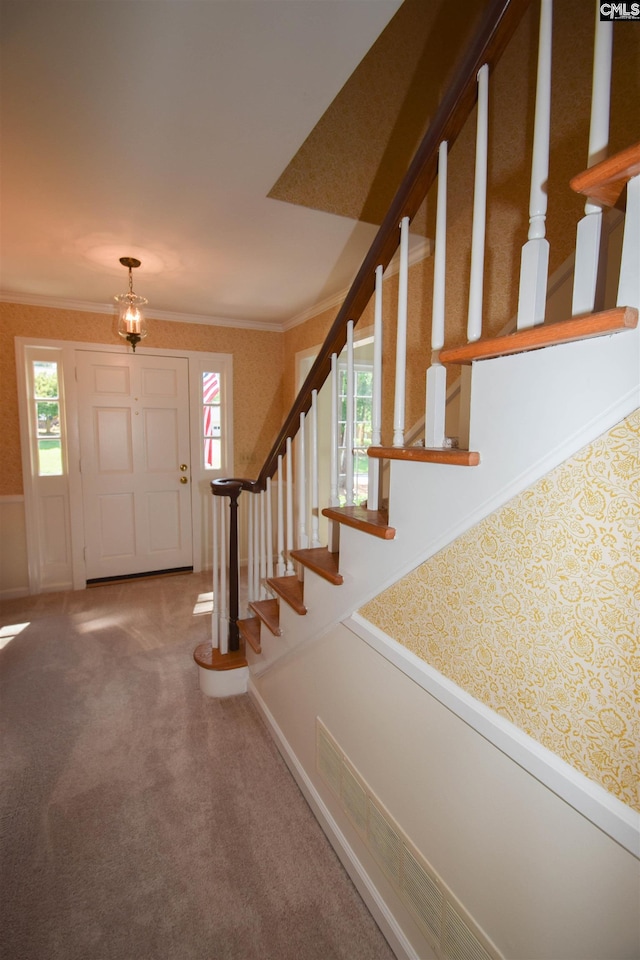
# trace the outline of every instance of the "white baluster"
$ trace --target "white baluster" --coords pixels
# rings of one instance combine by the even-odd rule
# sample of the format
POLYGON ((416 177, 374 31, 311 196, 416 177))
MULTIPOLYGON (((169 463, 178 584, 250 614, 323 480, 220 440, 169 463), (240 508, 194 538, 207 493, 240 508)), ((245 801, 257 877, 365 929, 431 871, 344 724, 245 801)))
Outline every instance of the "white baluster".
MULTIPOLYGON (((585 205, 585 215, 578 224, 577 230, 572 311, 573 316, 591 312, 595 309, 598 290, 602 290, 604 279, 600 255, 600 248, 602 224, 602 207, 588 199, 585 205)), ((588 168, 606 158, 609 136, 609 126, 613 25, 611 21, 600 21, 599 10, 600 4, 596 3, 596 19, 589 145, 588 168)))
POLYGON ((284 576, 285 570, 284 543, 284 495, 283 484, 284 480, 283 459, 282 455, 278 455, 277 501, 277 553, 276 570, 278 576, 284 576))
POLYGON ((259 493, 260 505, 260 567, 261 599, 267 598, 266 579, 267 573, 266 558, 267 554, 266 535, 266 514, 265 510, 266 500, 266 491, 264 490, 259 493))
POLYGON ((331 371, 330 378, 331 400, 330 459, 330 506, 335 507, 339 506, 339 497, 338 492, 339 482, 338 459, 339 433, 338 404, 339 381, 338 376, 338 356, 334 352, 331 357, 331 371))
POLYGON ((308 546, 308 541, 306 517, 307 508, 306 505, 306 460, 305 437, 305 416, 303 412, 300 415, 300 427, 298 433, 297 456, 297 485, 298 507, 298 549, 306 549, 308 546))
POLYGON ((266 574, 267 578, 272 578, 274 573, 273 558, 273 526, 272 519, 273 511, 272 488, 272 482, 271 478, 267 478, 265 496, 266 520, 266 574))
POLYGON ((408 297, 408 261, 409 239, 409 217, 403 217, 400 226, 401 232, 397 324, 394 419, 393 447, 400 447, 404 445, 405 410, 406 354, 407 309, 408 297))
MULTIPOLYGON (((441 349, 444 344, 445 314, 445 289, 446 267, 448 148, 448 143, 444 140, 439 146, 437 202, 434 266, 434 283, 432 307, 432 330, 431 339, 432 355, 441 349)), ((425 447, 440 448, 444 445, 446 400, 446 368, 435 358, 426 373, 425 447)))
MULTIPOLYGON (((379 446, 381 442, 381 412, 382 390, 382 320, 383 268, 379 264, 376 269, 374 312, 374 331, 372 389, 372 446, 379 446)), ((368 494, 367 503, 369 510, 378 510, 380 506, 380 475, 381 461, 377 458, 369 457, 368 462, 368 494)))
POLYGON ((260 494, 252 494, 252 520, 254 533, 253 540, 253 549, 254 553, 253 568, 254 585, 253 588, 253 599, 260 600, 260 543, 259 526, 260 494))
POLYGON ((319 475, 318 452, 318 433, 317 410, 317 390, 312 390, 311 420, 311 514, 312 536, 311 547, 321 547, 319 536, 319 475))
POLYGON ((530 220, 528 239, 522 251, 517 325, 518 329, 529 328, 544 321, 549 257, 549 244, 546 238, 547 186, 549 163, 549 141, 550 119, 552 19, 552 0, 541 0, 538 60, 534 130, 532 171, 529 212, 530 220))
POLYGON ((291 555, 293 548, 293 471, 292 440, 290 436, 286 440, 286 565, 285 574, 290 575, 294 573, 294 567, 291 555))
POLYGON ((350 506, 354 505, 354 393, 354 352, 353 337, 354 321, 347 321, 347 369, 345 429, 345 483, 346 505, 350 506))
POLYGON ((480 70, 477 77, 478 86, 476 150, 472 237, 470 283, 470 291, 467 334, 469 342, 474 342, 479 339, 482 333, 482 313, 485 248, 488 147, 488 92, 489 68, 486 63, 480 70))
POLYGON ((247 494, 246 504, 247 526, 247 549, 248 553, 247 560, 247 598, 249 603, 257 599, 254 593, 254 575, 253 571, 254 561, 254 550, 253 535, 254 531, 253 524, 253 494, 247 494))
POLYGON ((622 256, 619 279, 617 302, 617 306, 632 306, 640 309, 640 174, 631 179, 627 185, 627 198, 622 251, 622 256))
POLYGON ((221 654, 225 655, 228 651, 228 601, 227 582, 228 548, 226 529, 226 498, 221 496, 220 515, 220 608, 219 631, 219 646, 221 654))
POLYGON ((213 538, 212 547, 212 575, 213 597, 212 622, 212 648, 219 648, 219 623, 220 601, 219 574, 219 525, 218 520, 219 504, 220 498, 216 496, 212 496, 212 534, 213 538))

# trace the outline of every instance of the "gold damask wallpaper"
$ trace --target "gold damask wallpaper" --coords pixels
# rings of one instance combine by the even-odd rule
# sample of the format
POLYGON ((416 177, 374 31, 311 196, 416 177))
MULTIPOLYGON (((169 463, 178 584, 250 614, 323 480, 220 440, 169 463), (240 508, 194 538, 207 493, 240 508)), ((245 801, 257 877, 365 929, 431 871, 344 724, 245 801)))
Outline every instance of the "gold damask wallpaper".
POLYGON ((363 607, 360 614, 467 691, 637 811, 640 806, 640 410, 634 414, 363 607))

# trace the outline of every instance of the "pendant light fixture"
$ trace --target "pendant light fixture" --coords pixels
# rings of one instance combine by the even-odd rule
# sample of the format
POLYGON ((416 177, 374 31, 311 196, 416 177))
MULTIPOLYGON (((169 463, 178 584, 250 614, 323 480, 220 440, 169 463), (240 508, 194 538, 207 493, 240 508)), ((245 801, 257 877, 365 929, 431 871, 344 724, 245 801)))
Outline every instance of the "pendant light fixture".
POLYGON ((139 267, 142 262, 132 257, 120 257, 119 262, 129 270, 129 288, 127 293, 115 296, 114 299, 119 306, 118 333, 130 343, 134 353, 138 342, 147 336, 146 322, 143 308, 149 301, 145 298, 137 295, 133 292, 132 281, 132 269, 139 267))

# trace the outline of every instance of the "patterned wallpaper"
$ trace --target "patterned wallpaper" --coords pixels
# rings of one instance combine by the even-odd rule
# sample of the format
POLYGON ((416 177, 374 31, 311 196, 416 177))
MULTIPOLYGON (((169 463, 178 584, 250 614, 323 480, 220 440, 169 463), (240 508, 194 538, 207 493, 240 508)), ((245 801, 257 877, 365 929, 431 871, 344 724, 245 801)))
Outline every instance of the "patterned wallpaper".
MULTIPOLYGON (((234 373, 234 431, 235 475, 253 477, 257 475, 281 426, 284 415, 282 403, 283 353, 283 334, 257 330, 155 320, 150 318, 150 334, 144 346, 178 351, 185 350, 232 354, 234 373)), ((7 303, 0 303, 0 422, 4 443, 5 462, 0 481, 0 496, 23 493, 14 340, 15 336, 123 345, 117 334, 115 320, 111 315, 7 303)))
POLYGON ((636 810, 640 810, 640 410, 634 414, 360 609, 364 617, 467 691, 636 810))

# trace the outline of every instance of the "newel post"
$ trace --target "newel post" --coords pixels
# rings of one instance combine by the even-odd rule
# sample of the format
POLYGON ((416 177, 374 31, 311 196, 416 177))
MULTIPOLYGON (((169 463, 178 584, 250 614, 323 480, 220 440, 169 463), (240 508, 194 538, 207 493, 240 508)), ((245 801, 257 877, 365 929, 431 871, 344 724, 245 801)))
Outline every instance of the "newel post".
POLYGON ((210 482, 213 496, 229 497, 230 520, 229 527, 229 579, 228 632, 228 652, 234 652, 239 650, 239 630, 237 622, 239 617, 239 573, 238 550, 238 499, 243 487, 243 481, 232 479, 221 479, 210 482))

